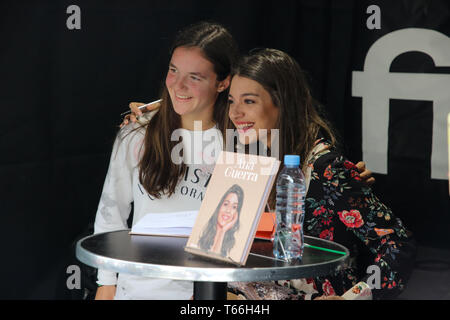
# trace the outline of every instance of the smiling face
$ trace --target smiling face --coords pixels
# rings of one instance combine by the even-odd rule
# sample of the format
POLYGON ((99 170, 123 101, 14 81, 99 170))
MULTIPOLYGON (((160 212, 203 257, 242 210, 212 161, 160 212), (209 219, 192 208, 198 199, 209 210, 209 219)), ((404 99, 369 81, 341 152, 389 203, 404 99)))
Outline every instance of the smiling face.
POLYGON ((207 124, 212 122, 213 108, 219 92, 223 90, 224 84, 217 81, 217 77, 212 63, 204 57, 203 52, 200 48, 196 47, 189 48, 183 47, 178 47, 173 52, 165 82, 174 108, 175 112, 181 116, 183 128, 188 123, 193 123, 193 121, 202 121, 207 124))
POLYGON ((235 192, 230 192, 225 198, 219 210, 217 221, 218 225, 222 227, 223 227, 232 221, 234 217, 238 215, 238 210, 237 212, 238 204, 238 197, 235 192))
POLYGON ((234 76, 231 83, 229 98, 229 116, 239 134, 239 139, 242 144, 250 144, 259 140, 263 142, 267 142, 268 147, 270 147, 270 129, 278 129, 279 108, 274 105, 269 93, 256 81, 244 77, 234 76), (264 132, 259 129, 267 129, 267 140, 264 132))

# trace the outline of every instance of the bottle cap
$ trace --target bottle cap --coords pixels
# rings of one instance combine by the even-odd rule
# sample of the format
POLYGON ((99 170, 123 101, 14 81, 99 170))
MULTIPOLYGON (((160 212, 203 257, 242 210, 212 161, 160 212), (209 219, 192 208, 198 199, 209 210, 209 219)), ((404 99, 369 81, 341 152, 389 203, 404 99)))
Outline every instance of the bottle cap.
POLYGON ((284 158, 284 164, 290 166, 299 166, 300 164, 300 156, 298 155, 285 155, 284 158))

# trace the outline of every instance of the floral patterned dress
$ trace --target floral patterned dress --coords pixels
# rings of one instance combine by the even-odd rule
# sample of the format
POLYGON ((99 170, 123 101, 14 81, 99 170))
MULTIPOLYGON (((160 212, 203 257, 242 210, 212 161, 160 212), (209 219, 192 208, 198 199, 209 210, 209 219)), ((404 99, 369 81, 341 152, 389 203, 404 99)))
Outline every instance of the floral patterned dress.
POLYGON ((302 279, 264 283, 230 283, 229 288, 236 293, 240 293, 249 299, 313 299, 318 296, 342 295, 361 280, 371 285, 373 299, 394 298, 402 291, 413 267, 416 249, 415 241, 409 237, 400 219, 394 216, 391 210, 376 197, 369 186, 362 182, 356 166, 329 145, 325 140, 321 138, 316 145, 321 146, 320 151, 309 158, 310 180, 305 205, 304 234, 337 242, 348 248, 350 252, 350 261, 345 269, 335 274, 311 279, 302 279), (379 270, 379 281, 374 281, 372 270, 379 270))

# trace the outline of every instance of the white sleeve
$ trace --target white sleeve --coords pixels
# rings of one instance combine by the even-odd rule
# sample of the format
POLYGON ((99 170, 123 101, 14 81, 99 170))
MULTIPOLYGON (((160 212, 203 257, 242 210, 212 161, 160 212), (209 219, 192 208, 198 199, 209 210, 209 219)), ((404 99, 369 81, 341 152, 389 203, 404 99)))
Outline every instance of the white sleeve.
MULTIPOLYGON (((94 227, 94 234, 119 230, 128 229, 127 222, 131 209, 131 204, 133 200, 132 185, 132 178, 134 166, 136 165, 133 161, 133 148, 131 144, 133 140, 129 137, 134 135, 134 132, 126 135, 127 131, 121 130, 116 138, 111 156, 109 165, 96 215, 94 227)), ((100 285, 115 285, 117 281, 117 273, 99 269, 98 272, 98 279, 97 283, 100 285)))

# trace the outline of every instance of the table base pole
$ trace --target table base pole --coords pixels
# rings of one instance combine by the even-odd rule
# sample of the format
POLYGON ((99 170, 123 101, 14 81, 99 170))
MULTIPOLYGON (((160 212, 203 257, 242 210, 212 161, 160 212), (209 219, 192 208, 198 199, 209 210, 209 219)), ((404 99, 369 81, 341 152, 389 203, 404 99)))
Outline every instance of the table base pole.
POLYGON ((227 282, 194 282, 194 300, 227 300, 227 282))

